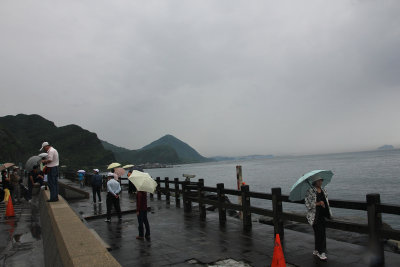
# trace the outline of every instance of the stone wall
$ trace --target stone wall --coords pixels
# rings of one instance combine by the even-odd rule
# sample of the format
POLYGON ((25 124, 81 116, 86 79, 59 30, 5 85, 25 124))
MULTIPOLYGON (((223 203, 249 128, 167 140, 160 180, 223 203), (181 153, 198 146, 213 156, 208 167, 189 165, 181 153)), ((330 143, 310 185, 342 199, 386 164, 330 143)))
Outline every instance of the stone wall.
POLYGON ((59 202, 46 202, 49 198, 49 190, 40 192, 39 200, 41 228, 42 232, 44 251, 45 267, 76 266, 96 266, 113 267, 121 266, 111 255, 104 246, 89 230, 61 196, 59 202))

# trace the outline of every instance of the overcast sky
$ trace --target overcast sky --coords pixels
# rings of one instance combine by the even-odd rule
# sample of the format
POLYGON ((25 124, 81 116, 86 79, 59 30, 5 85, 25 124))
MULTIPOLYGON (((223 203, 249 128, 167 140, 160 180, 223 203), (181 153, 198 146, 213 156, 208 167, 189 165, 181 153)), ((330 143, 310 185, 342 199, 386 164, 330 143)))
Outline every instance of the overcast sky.
POLYGON ((117 145, 133 149, 142 147, 166 134, 172 134, 191 145, 205 156, 261 154, 307 154, 367 150, 385 144, 400 145, 400 1, 341 1, 223 1, 211 0, 189 1, 75 0, 65 1, 43 0, 1 0, 0 5, 0 77, 1 95, 0 116, 20 113, 39 114, 59 125, 77 124, 84 128, 97 133, 100 138, 117 145))

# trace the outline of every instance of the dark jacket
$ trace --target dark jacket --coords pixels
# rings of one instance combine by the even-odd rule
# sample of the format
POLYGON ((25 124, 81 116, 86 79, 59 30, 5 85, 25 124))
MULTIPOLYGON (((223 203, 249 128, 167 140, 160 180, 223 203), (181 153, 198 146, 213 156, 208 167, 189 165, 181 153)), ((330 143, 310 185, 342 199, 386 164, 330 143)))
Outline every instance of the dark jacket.
POLYGON ((136 197, 137 211, 147 211, 147 193, 143 191, 138 191, 136 197))
POLYGON ((101 176, 98 174, 94 174, 92 177, 91 181, 91 185, 94 186, 101 186, 102 184, 102 176, 101 176))

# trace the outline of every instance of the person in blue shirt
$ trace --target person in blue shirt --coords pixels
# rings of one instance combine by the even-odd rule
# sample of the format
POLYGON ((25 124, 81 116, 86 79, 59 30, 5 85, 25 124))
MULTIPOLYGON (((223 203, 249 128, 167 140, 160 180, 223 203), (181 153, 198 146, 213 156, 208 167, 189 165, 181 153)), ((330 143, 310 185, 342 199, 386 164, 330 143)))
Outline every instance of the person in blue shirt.
POLYGON ((121 221, 122 217, 120 206, 120 202, 119 195, 121 191, 121 187, 119 182, 118 181, 114 179, 114 174, 110 172, 108 175, 107 180, 108 178, 107 187, 107 197, 106 201, 107 211, 107 217, 105 221, 106 222, 111 222, 111 210, 113 205, 118 215, 119 221, 120 219, 121 221))
POLYGON ((94 169, 94 174, 91 179, 92 190, 93 194, 93 203, 96 204, 96 195, 97 193, 99 203, 102 203, 101 196, 101 192, 100 194, 102 183, 102 178, 99 174, 99 170, 98 169, 94 169))
POLYGON ((80 187, 83 188, 84 186, 84 176, 85 174, 81 172, 78 172, 78 179, 80 183, 80 187))

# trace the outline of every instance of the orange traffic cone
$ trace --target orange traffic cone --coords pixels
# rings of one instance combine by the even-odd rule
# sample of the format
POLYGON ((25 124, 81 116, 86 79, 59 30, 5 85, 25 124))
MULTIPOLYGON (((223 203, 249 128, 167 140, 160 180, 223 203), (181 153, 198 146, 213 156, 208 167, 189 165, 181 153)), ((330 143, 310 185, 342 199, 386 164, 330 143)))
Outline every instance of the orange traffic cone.
POLYGON ((282 248, 280 240, 279 234, 276 234, 274 250, 273 255, 271 267, 286 267, 286 265, 282 248))
POLYGON ((15 215, 15 214, 13 206, 11 197, 9 197, 7 206, 6 211, 6 217, 14 217, 15 215))

